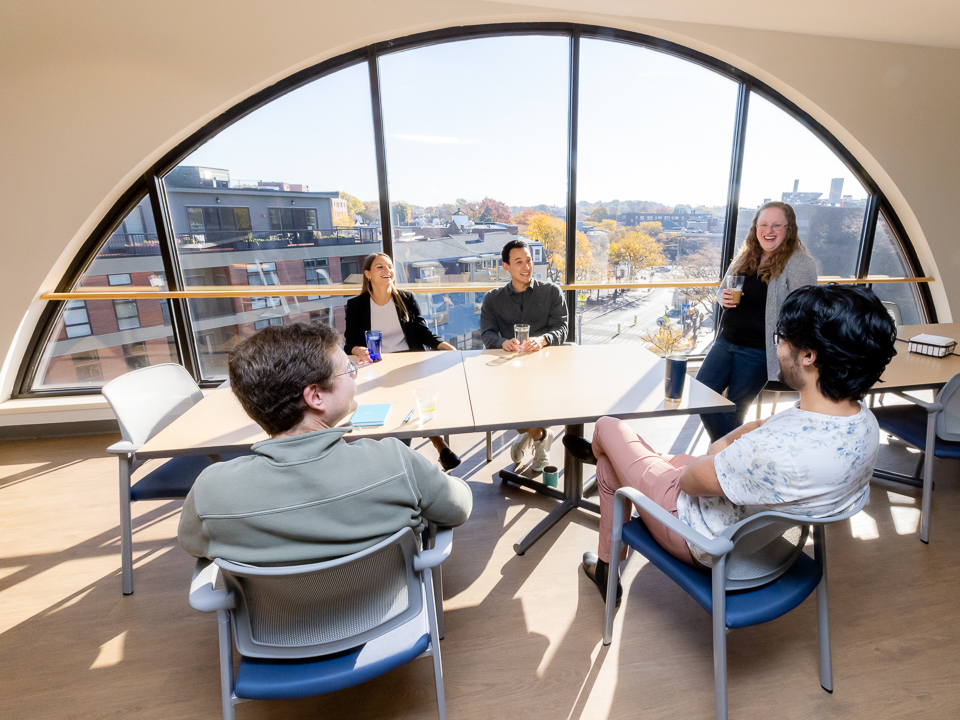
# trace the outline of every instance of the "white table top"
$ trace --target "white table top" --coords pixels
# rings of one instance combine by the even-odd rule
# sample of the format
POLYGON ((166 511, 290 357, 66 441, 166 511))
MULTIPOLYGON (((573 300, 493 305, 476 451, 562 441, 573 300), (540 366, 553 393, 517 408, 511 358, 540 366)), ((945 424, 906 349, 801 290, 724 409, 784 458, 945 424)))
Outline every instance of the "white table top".
POLYGON ((491 430, 563 424, 570 425, 591 422, 604 415, 612 415, 623 419, 720 411, 734 407, 732 403, 688 375, 681 400, 674 402, 664 400, 664 359, 637 345, 563 345, 520 356, 498 350, 466 351, 462 354, 477 429, 491 430))
MULTIPOLYGON (((360 404, 392 404, 384 426, 365 428, 355 428, 347 438, 366 437, 377 438, 388 436, 403 438, 473 431, 475 426, 462 363, 462 354, 458 351, 385 354, 380 362, 361 367, 358 372, 356 400, 360 404), (422 423, 415 409, 414 390, 422 387, 437 387, 440 391, 435 419, 422 423), (404 426, 400 424, 411 409, 415 411, 412 420, 404 426)), ((137 454, 143 458, 190 454, 219 454, 243 451, 254 443, 268 438, 265 432, 248 417, 228 386, 215 390, 145 444, 137 454)))
MULTIPOLYGON (((873 387, 878 391, 887 391, 934 388, 941 386, 960 371, 960 356, 951 355, 941 358, 932 357, 909 352, 907 342, 896 342, 897 354, 892 360, 881 377, 881 381, 873 387)), ((960 341, 960 324, 952 323, 902 326, 898 329, 898 338, 904 340, 923 333, 944 336, 960 341)))

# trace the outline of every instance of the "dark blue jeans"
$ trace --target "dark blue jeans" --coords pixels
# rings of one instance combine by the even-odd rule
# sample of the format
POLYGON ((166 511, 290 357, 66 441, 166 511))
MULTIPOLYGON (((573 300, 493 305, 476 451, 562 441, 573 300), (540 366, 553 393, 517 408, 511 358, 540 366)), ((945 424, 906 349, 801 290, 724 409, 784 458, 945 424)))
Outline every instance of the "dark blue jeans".
POLYGON ((733 412, 701 414, 701 420, 712 442, 716 441, 743 424, 747 410, 767 382, 766 351, 740 346, 718 337, 705 359, 697 375, 697 380, 721 395, 726 391, 727 398, 737 406, 733 412))

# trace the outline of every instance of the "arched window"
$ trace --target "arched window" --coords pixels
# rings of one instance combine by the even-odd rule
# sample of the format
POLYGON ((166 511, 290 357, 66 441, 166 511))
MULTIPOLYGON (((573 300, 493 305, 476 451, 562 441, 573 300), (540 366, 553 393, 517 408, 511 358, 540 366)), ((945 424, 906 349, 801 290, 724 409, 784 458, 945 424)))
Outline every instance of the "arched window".
MULTIPOLYGON (((90 391, 130 369, 163 362, 182 362, 201 383, 216 383, 225 376, 227 352, 240 339, 271 323, 316 322, 343 328, 344 292, 358 292, 366 255, 383 250, 393 255, 399 282, 415 286, 422 311, 436 333, 462 350, 482 347, 477 329, 484 291, 507 281, 498 253, 505 242, 517 236, 529 241, 536 277, 566 285, 574 338, 583 343, 633 342, 648 345, 663 328, 689 351, 702 352, 712 339, 713 289, 689 282, 716 280, 742 242, 756 209, 769 198, 790 202, 797 212, 801 238, 818 262, 822 277, 915 277, 921 269, 888 203, 856 160, 810 117, 757 79, 698 52, 653 38, 607 29, 556 23, 451 29, 374 45, 304 70, 243 102, 181 144, 149 170, 90 238, 60 291, 98 289, 97 296, 54 303, 45 314, 20 374, 19 394, 90 391), (202 298, 151 299, 155 290, 200 291, 202 298), (677 282, 678 287, 623 288, 650 281, 677 282)), ((872 287, 908 324, 930 320, 929 294, 915 283, 877 283, 872 287)))

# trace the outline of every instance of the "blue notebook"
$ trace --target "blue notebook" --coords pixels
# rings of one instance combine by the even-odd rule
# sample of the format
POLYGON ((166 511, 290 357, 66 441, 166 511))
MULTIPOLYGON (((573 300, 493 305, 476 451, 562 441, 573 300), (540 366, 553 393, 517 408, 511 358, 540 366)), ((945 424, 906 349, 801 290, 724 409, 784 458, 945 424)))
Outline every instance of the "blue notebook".
POLYGON ((351 424, 358 427, 372 427, 385 425, 384 424, 392 406, 391 404, 374 404, 370 405, 360 405, 351 418, 351 424))

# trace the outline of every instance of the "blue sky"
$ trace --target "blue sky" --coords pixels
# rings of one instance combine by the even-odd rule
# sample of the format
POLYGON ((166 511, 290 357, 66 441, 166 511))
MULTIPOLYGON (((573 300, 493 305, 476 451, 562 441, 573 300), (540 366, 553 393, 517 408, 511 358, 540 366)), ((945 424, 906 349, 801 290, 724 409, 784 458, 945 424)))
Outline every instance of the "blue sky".
MULTIPOLYGON (((565 204, 569 40, 563 37, 526 36, 460 41, 395 53, 380 59, 381 89, 391 199, 426 205, 490 196, 511 205, 565 204)), ((581 50, 578 198, 589 201, 650 200, 666 204, 723 205, 726 199, 737 85, 711 70, 660 52, 609 41, 583 39, 581 50)), ((284 96, 232 125, 192 154, 184 163, 227 168, 233 179, 274 180, 308 184, 311 190, 344 190, 367 201, 378 196, 367 66, 363 64, 341 70, 284 96)), ((832 152, 793 118, 758 96, 752 96, 740 205, 752 207, 792 189, 794 179, 800 179, 800 190, 828 193, 831 177, 845 177, 844 193, 864 198, 864 190, 832 152)))

